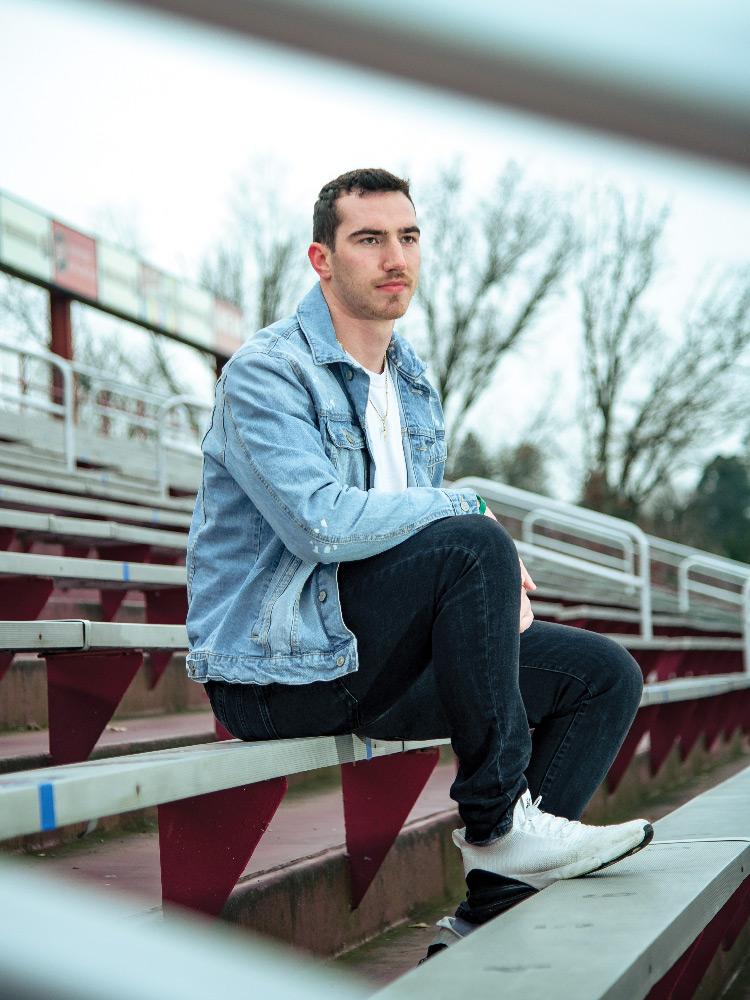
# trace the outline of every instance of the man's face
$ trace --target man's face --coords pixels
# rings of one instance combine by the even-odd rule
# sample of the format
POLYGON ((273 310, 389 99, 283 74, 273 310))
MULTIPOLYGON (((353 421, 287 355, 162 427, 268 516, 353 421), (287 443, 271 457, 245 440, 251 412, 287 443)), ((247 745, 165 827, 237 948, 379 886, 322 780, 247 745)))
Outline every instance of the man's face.
POLYGON ((335 250, 326 249, 330 278, 326 285, 327 294, 334 297, 347 315, 358 320, 394 320, 404 315, 417 286, 421 256, 418 228, 414 208, 409 199, 401 192, 375 192, 360 196, 355 193, 341 195, 336 203, 341 222, 336 232, 335 250))

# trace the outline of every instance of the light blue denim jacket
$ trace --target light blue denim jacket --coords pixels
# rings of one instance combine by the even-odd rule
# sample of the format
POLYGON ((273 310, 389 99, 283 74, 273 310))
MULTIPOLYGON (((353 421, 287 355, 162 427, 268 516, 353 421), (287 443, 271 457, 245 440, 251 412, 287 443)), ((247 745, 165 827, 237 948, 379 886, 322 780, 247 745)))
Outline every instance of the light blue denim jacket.
POLYGON ((295 315, 258 332, 228 361, 217 384, 211 425, 203 441, 203 474, 191 526, 188 547, 188 673, 195 681, 301 684, 338 677, 357 670, 357 642, 343 620, 338 596, 337 569, 339 561, 358 560, 383 552, 442 517, 479 512, 475 493, 440 489, 446 455, 443 414, 437 394, 424 376, 425 367, 405 340, 394 335, 388 350, 401 417, 408 486, 403 494, 387 494, 371 489, 374 471, 365 424, 370 377, 354 365, 337 342, 326 301, 318 284, 301 302, 295 315))

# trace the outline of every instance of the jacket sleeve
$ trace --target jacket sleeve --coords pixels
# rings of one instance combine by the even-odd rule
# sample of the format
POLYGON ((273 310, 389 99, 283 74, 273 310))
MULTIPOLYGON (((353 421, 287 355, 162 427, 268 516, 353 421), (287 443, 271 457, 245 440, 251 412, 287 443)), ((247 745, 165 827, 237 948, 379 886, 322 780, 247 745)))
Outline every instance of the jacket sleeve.
POLYGON ((448 516, 478 513, 478 502, 473 491, 457 491, 428 487, 411 487, 399 495, 359 489, 340 483, 333 464, 326 454, 312 398, 305 385, 303 374, 287 359, 257 353, 244 357, 241 364, 233 363, 224 375, 223 409, 224 467, 276 532, 288 550, 306 562, 330 563, 367 558, 393 547, 432 522, 448 516))

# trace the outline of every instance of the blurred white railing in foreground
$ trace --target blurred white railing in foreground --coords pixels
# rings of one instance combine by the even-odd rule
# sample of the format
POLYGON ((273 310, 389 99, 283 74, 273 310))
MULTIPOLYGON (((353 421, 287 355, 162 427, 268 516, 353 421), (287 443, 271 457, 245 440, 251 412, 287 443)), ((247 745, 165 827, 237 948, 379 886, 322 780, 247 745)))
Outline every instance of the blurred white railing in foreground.
POLYGON ((367 992, 349 977, 328 973, 286 949, 212 923, 172 912, 167 919, 134 920, 129 910, 103 894, 68 885, 14 862, 0 862, 0 995, 6 1000, 71 1000, 85 996, 105 1000, 205 1000, 215 996, 261 997, 265 1000, 362 1000, 367 992))

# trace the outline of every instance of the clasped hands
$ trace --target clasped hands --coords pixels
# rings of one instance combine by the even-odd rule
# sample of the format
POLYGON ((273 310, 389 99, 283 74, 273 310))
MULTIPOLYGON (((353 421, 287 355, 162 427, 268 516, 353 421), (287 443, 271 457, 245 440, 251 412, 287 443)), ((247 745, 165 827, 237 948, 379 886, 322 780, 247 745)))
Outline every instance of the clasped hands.
MULTIPOLYGON (((537 590, 536 586, 533 581, 520 558, 519 561, 521 572, 521 593, 520 616, 520 632, 523 633, 532 624, 534 617, 527 591, 537 590)), ((484 514, 497 521, 497 519, 488 506, 484 514)))

